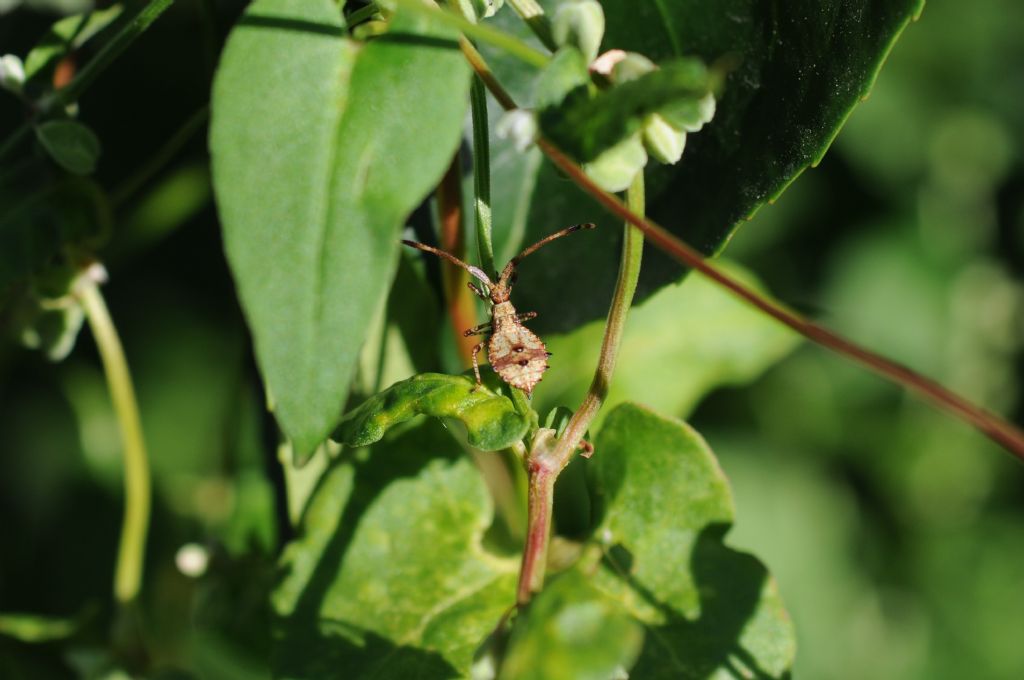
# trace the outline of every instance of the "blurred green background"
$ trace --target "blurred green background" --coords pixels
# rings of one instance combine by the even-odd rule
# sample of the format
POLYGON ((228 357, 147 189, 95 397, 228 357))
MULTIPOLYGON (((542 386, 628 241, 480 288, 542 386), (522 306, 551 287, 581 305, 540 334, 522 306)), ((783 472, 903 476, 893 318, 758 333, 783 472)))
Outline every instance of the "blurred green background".
MULTIPOLYGON (((776 576, 799 635, 796 678, 1017 678, 1024 665, 1024 468, 976 433, 819 348, 803 344, 755 379, 760 368, 713 380, 745 384, 681 396, 674 407, 705 435, 733 483, 739 516, 730 542, 758 553, 776 576)), ((248 338, 221 250, 202 129, 185 141, 162 171, 135 189, 131 181, 188 120, 201 120, 218 48, 243 3, 181 0, 82 97, 80 116, 103 140, 98 182, 118 195, 106 293, 134 372, 156 480, 145 595, 155 667, 210 678, 263 677, 269 643, 264 594, 274 575, 273 558, 288 533, 273 426, 266 417, 248 338), (184 574, 182 546, 199 545, 210 563, 198 576, 184 574)), ((755 273, 776 296, 862 342, 925 372, 1019 423, 1024 421, 1020 391, 1024 304, 1024 5, 1017 0, 929 0, 923 15, 898 42, 869 100, 856 110, 825 161, 739 231, 725 255, 755 273)), ((95 348, 86 331, 70 357, 59 365, 7 342, 0 351, 0 609, 83 619, 82 632, 69 644, 25 644, 0 635, 0 677, 72 677, 103 665, 102 634, 120 517, 119 442, 95 348)), ((88 3, 0 0, 0 53, 25 54, 61 11, 78 10, 88 3)), ((698 372, 737 344, 723 331, 688 357, 666 357, 666 367, 618 367, 643 395, 644 371, 698 372)), ((16 100, 0 91, 0 131, 11 130, 21 119, 16 100)), ((691 333, 666 312, 662 328, 680 336, 691 333)))

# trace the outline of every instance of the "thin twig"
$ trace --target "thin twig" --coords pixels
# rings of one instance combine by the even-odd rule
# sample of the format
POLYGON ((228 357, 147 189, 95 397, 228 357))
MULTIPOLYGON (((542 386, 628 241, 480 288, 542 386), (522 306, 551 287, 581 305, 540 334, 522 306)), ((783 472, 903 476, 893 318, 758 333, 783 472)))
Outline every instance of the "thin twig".
POLYGON ((126 23, 116 35, 102 47, 98 53, 80 70, 68 85, 54 92, 42 102, 42 109, 46 111, 75 102, 100 74, 140 35, 148 29, 151 24, 173 4, 174 0, 152 0, 126 23))

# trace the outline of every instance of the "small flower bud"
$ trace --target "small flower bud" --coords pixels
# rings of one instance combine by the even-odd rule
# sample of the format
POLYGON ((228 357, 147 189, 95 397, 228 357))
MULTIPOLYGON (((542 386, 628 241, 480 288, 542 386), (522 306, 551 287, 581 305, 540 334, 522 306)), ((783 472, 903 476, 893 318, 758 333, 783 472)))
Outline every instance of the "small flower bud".
POLYGON ((584 56, 588 64, 595 59, 599 50, 605 27, 605 17, 600 4, 595 0, 574 0, 560 6, 553 17, 552 32, 555 41, 559 46, 570 45, 577 47, 584 56))
POLYGON ((16 93, 21 91, 22 86, 25 80, 25 73, 22 61, 18 56, 11 54, 0 56, 0 87, 16 93))
POLYGON ((659 112, 669 124, 678 129, 688 132, 697 132, 707 123, 711 121, 716 111, 716 103, 713 95, 709 93, 700 99, 684 101, 664 109, 659 112))
POLYGON ((514 146, 520 152, 524 151, 533 144, 537 136, 537 122, 533 113, 519 108, 506 113, 497 121, 496 132, 500 139, 511 139, 514 146))
POLYGON ((677 129, 671 125, 661 116, 657 114, 653 114, 646 119, 642 132, 644 145, 647 152, 658 161, 665 164, 674 164, 680 160, 686 143, 686 132, 677 129))
POLYGON ((640 134, 635 134, 603 152, 598 158, 584 166, 587 175, 606 191, 614 192, 623 191, 629 187, 637 173, 643 170, 647 160, 647 155, 644 149, 640 134))

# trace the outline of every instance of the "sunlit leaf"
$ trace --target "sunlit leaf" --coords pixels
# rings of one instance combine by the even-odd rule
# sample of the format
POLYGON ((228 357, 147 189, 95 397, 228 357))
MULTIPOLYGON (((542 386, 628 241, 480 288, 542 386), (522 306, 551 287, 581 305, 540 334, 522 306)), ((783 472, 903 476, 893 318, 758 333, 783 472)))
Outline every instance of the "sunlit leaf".
POLYGON ((393 274, 399 233, 406 217, 438 181, 458 145, 467 104, 468 69, 449 30, 437 27, 421 16, 396 15, 387 34, 364 44, 346 38, 338 6, 329 0, 261 0, 251 5, 228 39, 214 87, 210 141, 214 181, 228 257, 255 342, 257 358, 276 405, 276 415, 299 456, 306 456, 327 436, 341 411, 361 344, 374 313, 382 303, 393 274))
POLYGON ((335 440, 350 446, 364 446, 379 441, 388 429, 420 414, 440 418, 452 418, 460 421, 466 428, 468 442, 474 447, 489 451, 507 448, 525 437, 530 421, 516 411, 510 398, 496 393, 487 387, 477 385, 473 377, 427 373, 418 375, 395 384, 364 402, 354 410, 346 414, 332 436, 335 440))
POLYGON ((795 656, 794 632, 774 583, 764 566, 755 557, 729 548, 722 542, 735 516, 729 485, 706 443, 694 431, 679 421, 664 419, 640 407, 626 403, 612 411, 596 441, 594 458, 590 461, 602 519, 595 536, 606 546, 606 554, 595 580, 598 586, 629 609, 647 628, 642 651, 630 675, 642 678, 716 677, 721 674, 770 678, 785 678, 795 656))
POLYGON ((504 680, 561 680, 567 678, 579 680, 607 680, 633 664, 639 652, 643 637, 641 627, 630 618, 623 607, 596 589, 581 572, 574 570, 555 578, 516 618, 509 641, 507 654, 498 676, 504 680))
POLYGON ((364 456, 350 456, 335 463, 324 477, 304 513, 297 540, 287 546, 282 562, 282 579, 274 593, 273 604, 278 617, 275 669, 279 677, 320 679, 361 677, 434 679, 466 676, 474 653, 513 602, 517 560, 488 554, 480 542, 491 521, 492 505, 484 482, 468 458, 448 458, 458 447, 438 423, 427 421, 425 425, 375 444, 364 456))

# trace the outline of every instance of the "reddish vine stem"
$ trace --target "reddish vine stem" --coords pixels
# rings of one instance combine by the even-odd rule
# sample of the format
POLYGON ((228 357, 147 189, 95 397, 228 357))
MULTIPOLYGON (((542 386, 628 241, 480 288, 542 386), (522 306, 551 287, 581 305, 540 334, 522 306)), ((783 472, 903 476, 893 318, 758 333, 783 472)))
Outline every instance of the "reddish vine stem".
MULTIPOLYGON (((468 286, 469 276, 463 269, 442 260, 442 279, 449 308, 449 317, 463 366, 470 366, 474 339, 464 337, 463 330, 477 326, 476 306, 468 286)), ((440 228, 440 244, 442 249, 461 259, 465 257, 465 241, 463 233, 463 214, 460 157, 457 151, 437 190, 437 198, 440 228)))
POLYGON ((526 542, 524 547, 517 590, 517 604, 521 606, 529 602, 533 594, 541 590, 546 569, 549 536, 551 532, 554 485, 560 470, 549 467, 543 460, 529 462, 528 479, 528 509, 526 542))
MULTIPOLYGON (((654 222, 634 213, 620 200, 595 184, 578 165, 547 140, 539 137, 537 144, 547 157, 579 186, 610 212, 636 226, 655 245, 683 264, 695 270, 750 304, 814 342, 848 358, 929 401, 941 409, 969 423, 1020 460, 1024 462, 1024 433, 1007 421, 971 402, 935 381, 879 354, 865 348, 812 321, 764 297, 711 265, 702 254, 654 222)), ((507 109, 516 107, 514 101, 496 79, 479 53, 465 40, 462 45, 467 60, 502 106, 507 109)))

